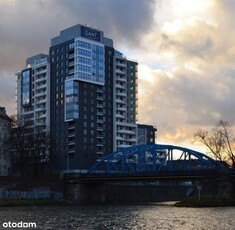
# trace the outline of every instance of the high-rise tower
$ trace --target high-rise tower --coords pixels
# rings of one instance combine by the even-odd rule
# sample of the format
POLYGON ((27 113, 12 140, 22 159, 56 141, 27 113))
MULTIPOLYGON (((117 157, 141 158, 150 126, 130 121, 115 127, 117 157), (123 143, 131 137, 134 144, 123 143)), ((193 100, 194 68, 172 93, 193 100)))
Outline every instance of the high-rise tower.
POLYGON ((89 168, 95 161, 106 153, 110 153, 119 148, 135 145, 137 142, 136 110, 137 112, 137 79, 138 75, 137 62, 128 60, 124 55, 114 49, 112 40, 105 37, 102 31, 80 25, 76 25, 61 32, 59 36, 52 39, 50 48, 51 76, 51 140, 52 151, 57 155, 57 160, 56 164, 60 170, 67 169, 77 169, 81 170, 89 168))
POLYGON ((50 132, 50 152, 54 170, 58 171, 69 170, 85 170, 92 166, 98 159, 121 148, 136 145, 139 141, 137 126, 138 90, 138 63, 125 57, 122 53, 116 50, 111 39, 104 37, 104 32, 81 25, 76 25, 60 32, 59 36, 52 38, 49 50, 49 55, 41 54, 31 57, 26 60, 26 66, 20 70, 16 72, 17 80, 17 115, 22 117, 27 120, 29 125, 33 127, 38 126, 50 132))

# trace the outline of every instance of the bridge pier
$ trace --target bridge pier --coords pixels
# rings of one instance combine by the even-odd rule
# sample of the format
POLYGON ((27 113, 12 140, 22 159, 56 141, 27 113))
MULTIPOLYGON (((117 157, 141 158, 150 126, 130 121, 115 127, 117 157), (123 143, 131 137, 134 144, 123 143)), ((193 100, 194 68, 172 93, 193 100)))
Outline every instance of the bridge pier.
POLYGON ((93 203, 103 203, 106 201, 105 188, 104 184, 102 183, 67 183, 66 185, 65 183, 64 194, 65 199, 73 201, 75 201, 82 204, 93 203))

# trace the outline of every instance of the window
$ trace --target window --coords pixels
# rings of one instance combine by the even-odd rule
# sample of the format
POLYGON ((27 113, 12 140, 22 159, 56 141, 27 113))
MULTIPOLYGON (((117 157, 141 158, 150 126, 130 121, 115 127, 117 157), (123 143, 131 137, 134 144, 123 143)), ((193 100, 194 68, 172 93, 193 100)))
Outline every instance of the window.
POLYGON ((90 57, 91 57, 91 51, 86 50, 78 48, 77 50, 76 48, 76 54, 79 55, 90 57))
POLYGON ((30 105, 30 100, 31 96, 30 94, 31 80, 31 69, 26 69, 22 71, 21 75, 22 79, 21 78, 22 94, 22 106, 30 105))
POLYGON ((83 65, 78 64, 77 66, 76 64, 76 69, 77 71, 81 71, 91 73, 91 67, 83 65))
POLYGON ((69 45, 69 49, 73 49, 74 47, 74 43, 70 43, 69 45))
POLYGON ((76 58, 76 62, 79 63, 88 64, 86 65, 91 65, 91 59, 83 57, 77 56, 76 58))
POLYGON ((76 41, 76 46, 78 47, 82 47, 87 49, 91 49, 91 44, 83 41, 78 41, 80 40, 76 41))
MULTIPOLYGON (((78 119, 79 117, 79 112, 78 95, 78 89, 79 87, 78 82, 74 81, 66 81, 65 86, 66 108, 66 120, 71 119, 78 119)), ((63 95, 64 94, 60 95, 63 96, 63 95)))

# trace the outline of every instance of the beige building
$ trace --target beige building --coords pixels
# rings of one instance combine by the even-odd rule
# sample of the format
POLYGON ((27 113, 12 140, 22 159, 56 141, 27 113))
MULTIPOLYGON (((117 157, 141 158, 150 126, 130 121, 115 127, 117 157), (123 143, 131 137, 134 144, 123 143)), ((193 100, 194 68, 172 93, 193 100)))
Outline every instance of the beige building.
POLYGON ((7 116, 6 111, 4 107, 0 107, 0 176, 6 176, 10 175, 11 169, 11 161, 10 154, 11 152, 9 148, 5 145, 5 141, 9 132, 10 127, 11 123, 11 119, 7 116))

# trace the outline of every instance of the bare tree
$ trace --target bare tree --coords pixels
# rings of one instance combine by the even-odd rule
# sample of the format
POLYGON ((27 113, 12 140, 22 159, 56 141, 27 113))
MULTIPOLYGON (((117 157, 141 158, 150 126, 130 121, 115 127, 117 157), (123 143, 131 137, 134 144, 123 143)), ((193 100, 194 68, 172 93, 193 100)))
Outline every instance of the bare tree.
POLYGON ((45 131, 44 127, 33 126, 29 123, 31 122, 20 117, 16 118, 17 117, 12 117, 12 126, 9 132, 9 137, 6 141, 8 145, 12 151, 12 159, 13 167, 17 168, 20 172, 21 176, 30 176, 36 173, 37 168, 49 163, 50 160, 49 155, 50 142, 49 139, 49 133, 45 131))
POLYGON ((196 133, 194 134, 195 138, 196 141, 201 143, 207 147, 214 158, 219 161, 223 162, 227 162, 230 166, 235 167, 235 140, 233 134, 232 128, 228 122, 226 121, 220 120, 216 125, 214 128, 209 131, 205 130, 200 130, 196 133))

